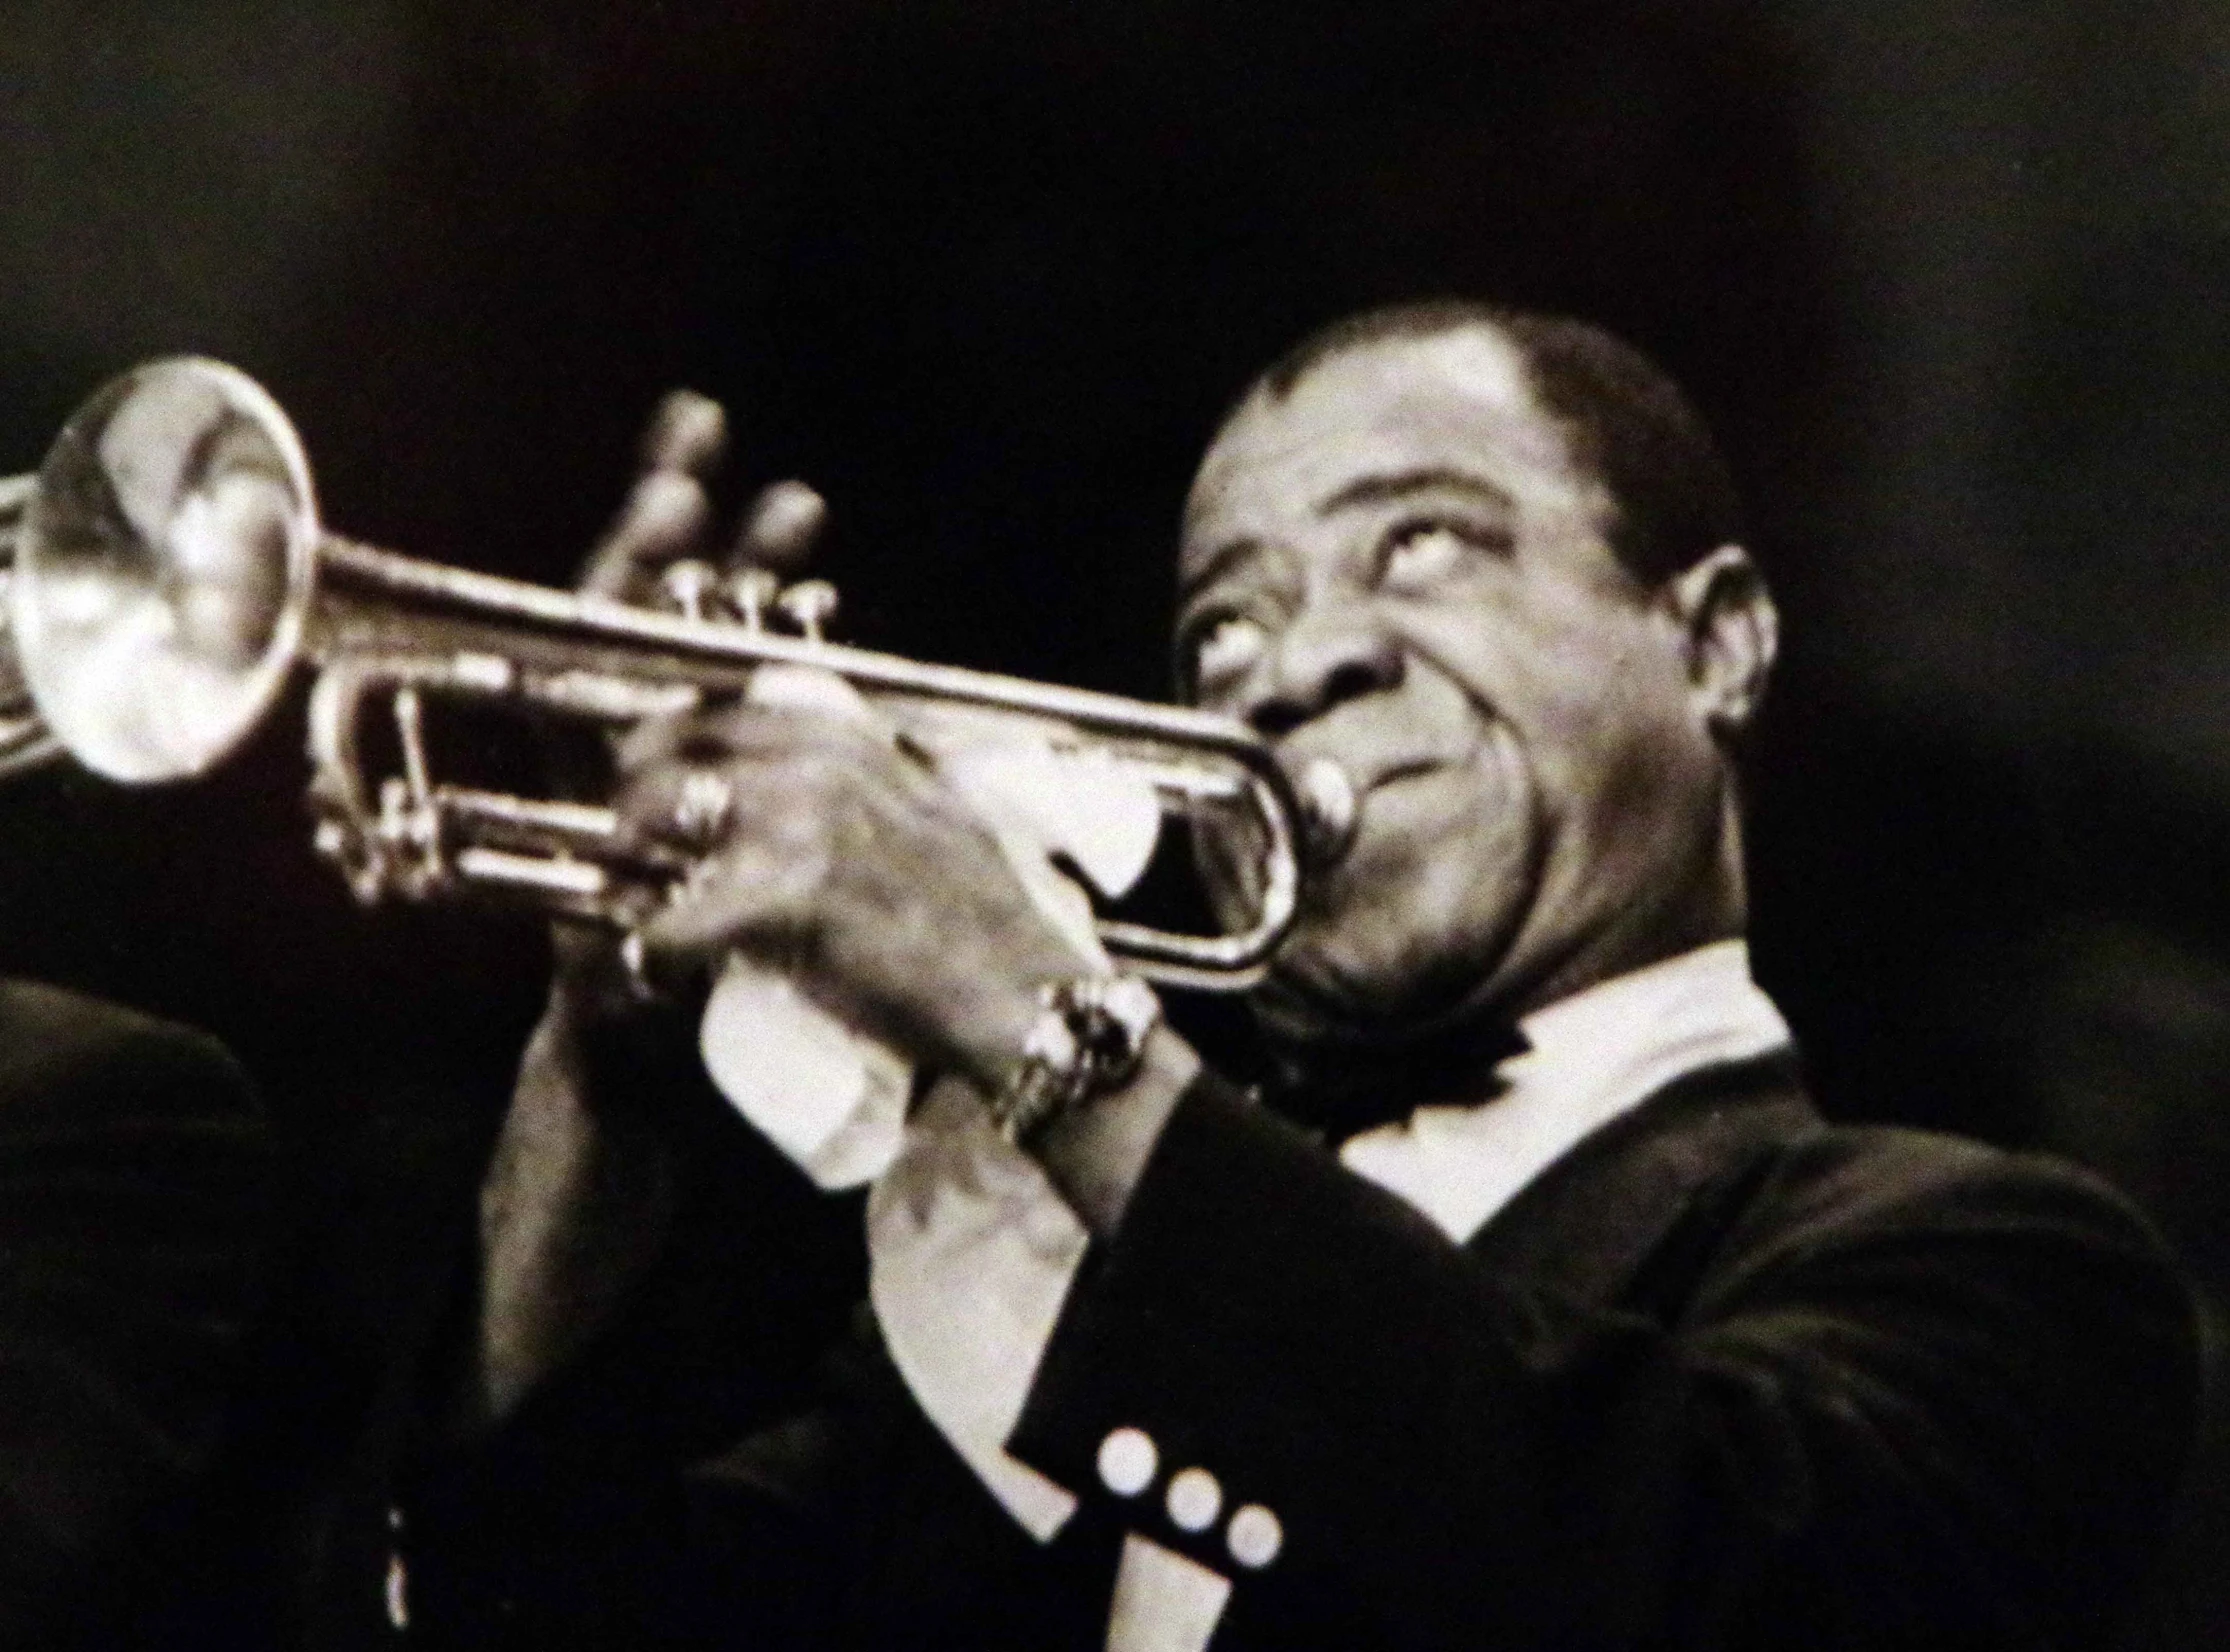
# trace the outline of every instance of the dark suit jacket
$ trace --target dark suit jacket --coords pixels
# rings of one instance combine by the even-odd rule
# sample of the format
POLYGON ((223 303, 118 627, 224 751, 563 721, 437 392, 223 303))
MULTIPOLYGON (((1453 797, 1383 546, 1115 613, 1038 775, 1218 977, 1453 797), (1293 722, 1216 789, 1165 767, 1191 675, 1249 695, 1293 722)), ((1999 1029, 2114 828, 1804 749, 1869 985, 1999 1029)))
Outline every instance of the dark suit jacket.
POLYGON ((273 1161, 257 1104, 233 1060, 207 1036, 47 986, 0 980, 0 1646, 132 1644, 152 1587, 151 1553, 167 1544, 166 1524, 183 1518, 183 1497, 212 1461, 244 1340, 264 1283, 273 1161))
MULTIPOLYGON (((614 1424, 607 1390, 665 1332, 638 1318, 559 1384, 492 1450, 425 1458, 403 1505, 420 1644, 1097 1648, 1122 1535, 1132 1529, 1237 1579, 1216 1647, 2074 1647, 2101 1642, 2145 1561, 2190 1443, 2197 1377, 2192 1306, 2155 1236, 2115 1195, 2071 1168, 1921 1133, 1831 1128, 1816 1118, 1789 1062, 1767 1061, 1694 1074, 1579 1145, 1461 1248, 1265 1110, 1207 1078, 1181 1104, 1116 1238, 1086 1258, 1011 1449, 1085 1497, 1077 1518, 1043 1551, 1019 1534, 920 1415, 869 1339, 825 1364, 817 1398, 743 1419, 724 1451, 666 1418, 614 1424), (1223 1519, 1188 1535, 1163 1512, 1168 1475, 1194 1464, 1283 1524, 1284 1551, 1259 1573, 1232 1564, 1223 1519), (1094 1460, 1114 1428, 1140 1428, 1159 1446, 1156 1483, 1130 1499, 1102 1487, 1094 1460)), ((738 1386, 769 1399, 742 1332, 738 1386)))

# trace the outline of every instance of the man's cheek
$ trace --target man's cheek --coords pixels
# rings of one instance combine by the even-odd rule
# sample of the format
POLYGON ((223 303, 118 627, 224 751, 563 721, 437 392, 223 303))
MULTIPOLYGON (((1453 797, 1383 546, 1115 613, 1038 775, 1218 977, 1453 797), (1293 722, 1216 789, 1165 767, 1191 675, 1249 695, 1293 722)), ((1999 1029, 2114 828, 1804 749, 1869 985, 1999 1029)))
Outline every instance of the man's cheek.
POLYGON ((1350 857, 1311 903, 1310 943, 1342 961, 1340 972, 1407 978, 1490 964, 1521 927, 1542 872, 1547 836, 1541 793, 1515 732, 1499 724, 1490 729, 1468 765, 1388 788, 1371 799, 1375 810, 1350 857))
POLYGON ((1497 622, 1477 608, 1452 609, 1445 604, 1397 612, 1394 630, 1410 656, 1442 674, 1470 701, 1500 710, 1524 699, 1523 680, 1529 675, 1523 662, 1524 646, 1513 628, 1497 622))
POLYGON ((1413 656, 1429 662, 1483 704, 1509 714, 1569 697, 1583 701, 1601 691, 1604 629, 1600 614, 1583 604, 1544 602, 1537 592, 1514 592, 1506 587, 1472 587, 1390 607, 1388 623, 1413 656))
POLYGON ((1354 848, 1340 871, 1344 881, 1388 886, 1453 879, 1466 884, 1525 866, 1531 855, 1533 831, 1540 817, 1541 792, 1526 742, 1512 725, 1495 719, 1479 730, 1467 753, 1432 770, 1375 787, 1364 799, 1354 848))
POLYGON ((1536 683, 1527 727, 1520 732, 1526 758, 1549 814, 1580 832, 1603 820, 1630 820, 1645 812, 1681 762, 1680 743, 1655 706, 1641 695, 1640 662, 1612 657, 1589 664, 1576 660, 1552 682, 1536 683))

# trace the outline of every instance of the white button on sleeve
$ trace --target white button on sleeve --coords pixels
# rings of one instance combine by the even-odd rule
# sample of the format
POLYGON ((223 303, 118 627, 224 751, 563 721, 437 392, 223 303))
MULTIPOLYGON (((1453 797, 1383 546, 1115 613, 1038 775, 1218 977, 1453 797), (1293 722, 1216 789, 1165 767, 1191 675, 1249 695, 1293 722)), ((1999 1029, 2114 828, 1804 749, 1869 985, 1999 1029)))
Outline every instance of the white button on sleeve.
POLYGON ((1216 1478, 1204 1468, 1186 1468, 1172 1478, 1166 1496, 1168 1518, 1181 1529, 1190 1532, 1203 1531, 1213 1524, 1222 1506, 1222 1490, 1216 1478))
POLYGON ((1126 1497, 1136 1496, 1150 1486, 1158 1470, 1158 1452, 1152 1438, 1135 1427, 1122 1427, 1109 1432, 1098 1451, 1097 1466, 1103 1484, 1116 1495, 1126 1497))
POLYGON ((1234 1559, 1242 1566, 1259 1570, 1274 1561, 1281 1549, 1283 1540, 1282 1524, 1271 1510, 1261 1505, 1251 1503, 1242 1506, 1233 1515, 1226 1532, 1227 1546, 1234 1559))

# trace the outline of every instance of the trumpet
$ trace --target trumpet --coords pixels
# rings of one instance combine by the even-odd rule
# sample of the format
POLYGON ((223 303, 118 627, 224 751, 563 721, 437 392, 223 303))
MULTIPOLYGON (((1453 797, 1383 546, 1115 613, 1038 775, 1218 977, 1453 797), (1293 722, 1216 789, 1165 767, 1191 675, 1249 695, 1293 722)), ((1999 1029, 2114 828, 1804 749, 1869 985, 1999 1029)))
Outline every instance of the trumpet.
MULTIPOLYGON (((0 647, 0 779, 55 762, 68 754, 41 717, 11 648, 0 647)), ((0 616, 6 612, 6 588, 12 584, 15 545, 21 522, 36 487, 36 475, 0 478, 0 616)))
POLYGON ((435 777, 426 718, 436 704, 494 705, 615 731, 743 691, 766 666, 805 667, 843 679, 902 732, 950 718, 1085 758, 1148 786, 1163 818, 1209 824, 1221 845, 1245 844, 1238 925, 1197 934, 1100 916, 1098 932, 1110 953, 1162 983, 1233 991, 1257 981, 1298 910, 1305 865, 1337 856, 1354 827, 1355 794, 1336 764, 1313 764, 1295 782, 1246 724, 1214 714, 869 651, 826 640, 836 591, 819 580, 784 589, 765 569, 722 578, 700 563, 668 570, 672 610, 561 590, 396 554, 324 530, 300 437, 276 402, 253 379, 219 362, 185 356, 146 363, 100 389, 69 419, 36 475, 0 480, 0 557, 10 646, 0 652, 0 774, 70 757, 97 774, 132 785, 196 777, 217 765, 264 721, 299 664, 315 673, 307 718, 315 844, 361 901, 488 898, 631 929, 686 875, 631 854, 608 805, 456 783, 435 777))

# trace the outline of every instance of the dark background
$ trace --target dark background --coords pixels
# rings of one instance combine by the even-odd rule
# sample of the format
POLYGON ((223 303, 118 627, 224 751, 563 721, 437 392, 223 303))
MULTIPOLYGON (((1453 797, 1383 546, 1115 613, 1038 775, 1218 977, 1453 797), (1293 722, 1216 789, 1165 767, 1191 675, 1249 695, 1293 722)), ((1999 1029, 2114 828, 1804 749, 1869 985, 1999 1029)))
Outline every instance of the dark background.
MULTIPOLYGON (((1787 656, 1757 764, 1757 966, 1806 1041, 1828 1107, 2054 1147, 2105 1168, 2154 1210, 2220 1301, 2230 1285, 2230 612, 2230 428, 2230 12, 2209 0, 1779 0, 1779 4, 902 0, 546 1, 509 19, 436 0, 0 0, 0 468, 29 468, 78 398, 142 355, 199 350, 247 367, 299 420, 335 527, 420 554, 562 582, 625 490, 636 429, 662 387, 686 381, 731 403, 745 482, 802 473, 833 499, 846 635, 875 645, 1132 693, 1157 693, 1171 528, 1191 464, 1222 402, 1300 330, 1365 303, 1457 291, 1580 312, 1625 331, 1690 385, 1734 455, 1786 616, 1787 656)), ((131 795, 58 772, 0 794, 0 966, 107 993, 215 1028, 257 1071, 312 1177, 290 1291, 305 1324, 281 1436, 306 1462, 344 1436, 388 1311, 350 1260, 423 1237, 464 1189, 415 1172, 443 1136, 489 1129, 541 984, 536 927, 447 912, 358 912, 307 848, 298 704, 212 784, 131 795)), ((2208 1645, 2230 1581, 2230 1470, 2220 1421, 2153 1622, 2161 1645, 2208 1645)))

